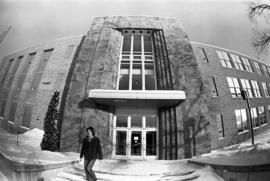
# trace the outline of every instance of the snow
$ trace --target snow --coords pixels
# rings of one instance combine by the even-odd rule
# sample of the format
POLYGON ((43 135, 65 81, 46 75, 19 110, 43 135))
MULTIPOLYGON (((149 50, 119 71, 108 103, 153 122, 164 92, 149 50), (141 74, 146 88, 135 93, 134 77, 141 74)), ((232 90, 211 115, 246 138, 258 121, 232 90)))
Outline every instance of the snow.
POLYGON ((210 153, 204 154, 200 156, 193 159, 191 160, 206 162, 211 164, 220 165, 243 166, 252 166, 270 164, 270 130, 268 130, 263 133, 257 136, 255 136, 255 143, 253 146, 250 139, 244 142, 237 144, 225 147, 220 149, 214 150, 210 153))
POLYGON ((5 131, 1 127, 0 132, 0 154, 9 159, 16 162, 33 165, 37 164, 41 165, 54 164, 69 162, 73 161, 77 161, 79 157, 78 153, 68 152, 60 152, 42 151, 40 148, 40 144, 43 137, 44 131, 36 128, 28 131, 23 134, 17 135, 9 133, 5 131), (17 138, 18 140, 18 146, 17 143, 17 138))

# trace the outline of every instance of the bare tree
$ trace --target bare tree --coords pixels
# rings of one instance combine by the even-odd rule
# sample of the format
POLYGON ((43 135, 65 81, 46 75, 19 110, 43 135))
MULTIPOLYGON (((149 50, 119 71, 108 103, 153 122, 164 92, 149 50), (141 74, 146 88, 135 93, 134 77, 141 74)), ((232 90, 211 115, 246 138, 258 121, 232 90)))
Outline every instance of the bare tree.
POLYGON ((253 46, 256 50, 258 54, 267 53, 268 53, 268 49, 270 45, 270 0, 259 0, 257 1, 252 2, 249 4, 249 8, 248 15, 250 20, 256 25, 254 29, 254 36, 252 40, 252 44, 253 46))

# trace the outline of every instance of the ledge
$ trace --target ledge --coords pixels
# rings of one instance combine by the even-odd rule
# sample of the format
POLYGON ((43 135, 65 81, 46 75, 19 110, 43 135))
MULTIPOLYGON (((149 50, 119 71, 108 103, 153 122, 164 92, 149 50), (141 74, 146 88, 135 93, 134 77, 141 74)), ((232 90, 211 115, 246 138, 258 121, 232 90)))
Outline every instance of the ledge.
POLYGON ((163 90, 143 91, 139 91, 117 90, 109 90, 97 89, 93 89, 88 91, 88 100, 91 102, 101 105, 110 106, 108 107, 129 106, 152 107, 156 107, 160 108, 163 107, 169 107, 178 105, 186 99, 185 93, 184 91, 174 90, 163 90))

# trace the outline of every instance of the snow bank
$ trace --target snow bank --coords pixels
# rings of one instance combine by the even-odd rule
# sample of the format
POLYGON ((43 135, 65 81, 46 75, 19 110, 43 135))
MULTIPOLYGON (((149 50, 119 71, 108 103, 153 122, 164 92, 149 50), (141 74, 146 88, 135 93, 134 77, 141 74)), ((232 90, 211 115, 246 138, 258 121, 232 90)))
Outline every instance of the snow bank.
POLYGON ((35 128, 33 129, 28 131, 21 135, 23 136, 35 138, 42 138, 44 133, 44 131, 37 128, 35 128))

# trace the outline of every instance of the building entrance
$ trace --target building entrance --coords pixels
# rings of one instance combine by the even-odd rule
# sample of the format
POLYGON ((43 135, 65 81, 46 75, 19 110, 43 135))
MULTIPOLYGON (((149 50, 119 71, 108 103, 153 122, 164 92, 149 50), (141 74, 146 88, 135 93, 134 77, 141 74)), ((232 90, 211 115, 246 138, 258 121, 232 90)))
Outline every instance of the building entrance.
POLYGON ((113 157, 117 158, 128 159, 157 159, 158 150, 157 139, 157 118, 156 114, 150 113, 145 114, 133 113, 126 114, 120 113, 122 114, 116 114, 114 117, 113 146, 114 144, 113 151, 113 157))

